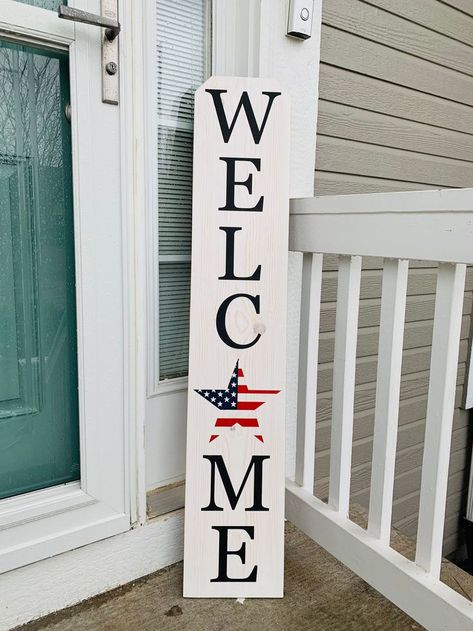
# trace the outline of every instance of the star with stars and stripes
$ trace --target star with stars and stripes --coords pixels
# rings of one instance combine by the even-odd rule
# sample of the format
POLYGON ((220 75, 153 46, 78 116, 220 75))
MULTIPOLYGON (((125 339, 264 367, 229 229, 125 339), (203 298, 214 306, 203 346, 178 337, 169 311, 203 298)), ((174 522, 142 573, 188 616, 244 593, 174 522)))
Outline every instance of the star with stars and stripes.
MULTIPOLYGON (((226 389, 195 389, 195 392, 205 399, 211 404, 221 411, 232 411, 237 414, 232 417, 221 417, 216 420, 215 427, 232 427, 237 424, 243 427, 259 427, 257 418, 249 418, 240 416, 237 412, 246 411, 254 411, 263 405, 265 401, 261 401, 259 396, 256 399, 255 395, 267 394, 266 395, 278 394, 280 390, 254 389, 249 389, 242 381, 244 378, 243 370, 239 367, 239 361, 238 359, 226 389)), ((255 434, 255 437, 262 442, 264 442, 262 434, 255 434)), ((209 441, 211 442, 217 438, 219 434, 212 434, 209 441)))

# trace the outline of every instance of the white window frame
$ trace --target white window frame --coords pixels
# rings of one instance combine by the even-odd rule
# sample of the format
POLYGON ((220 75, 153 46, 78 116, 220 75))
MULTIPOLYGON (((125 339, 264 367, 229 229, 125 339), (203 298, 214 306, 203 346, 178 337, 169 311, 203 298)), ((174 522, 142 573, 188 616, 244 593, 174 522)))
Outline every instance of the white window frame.
MULTIPOLYGON (((126 349, 133 348, 127 299, 130 291, 130 275, 126 271, 127 231, 123 229, 122 190, 120 186, 120 108, 101 104, 100 29, 59 20, 56 13, 10 0, 2 0, 0 35, 13 41, 43 45, 69 52, 71 96, 77 315, 80 447, 81 481, 29 493, 0 501, 0 573, 128 530, 140 511, 136 507, 136 473, 139 469, 133 449, 135 427, 130 421, 132 381, 128 373, 134 357, 126 349), (130 467, 131 458, 136 465, 130 467)), ((98 1, 82 0, 69 4, 93 12, 99 10, 98 1)))
MULTIPOLYGON (((287 0, 212 0, 212 73, 217 75, 256 76, 276 78, 291 96, 291 164, 290 197, 305 197, 313 195, 317 114, 318 106, 318 71, 320 55, 321 2, 314 2, 312 38, 304 41, 286 37, 287 0)), ((159 382, 159 311, 158 298, 157 217, 158 209, 157 194, 150 189, 150 196, 154 196, 154 204, 149 204, 150 222, 157 221, 147 239, 147 263, 149 283, 147 308, 148 316, 148 394, 146 405, 146 488, 151 490, 184 480, 184 452, 187 399, 187 376, 159 382)), ((296 395, 295 376, 289 372, 288 415, 291 428, 295 421, 296 395)), ((297 365, 297 357, 294 353, 298 331, 288 330, 288 366, 297 365)), ((288 445, 289 470, 293 467, 295 445, 288 445)), ((157 152, 155 148, 152 152, 154 174, 157 173, 157 152)), ((297 261, 290 255, 290 263, 295 273, 299 273, 297 261)), ((153 112, 155 100, 149 99, 149 106, 153 112)), ((150 14, 156 16, 150 0, 150 14)), ((149 78, 152 83, 157 69, 149 78)), ((155 83, 150 89, 155 95, 155 83)), ((151 137, 157 138, 154 129, 151 137)))
MULTIPOLYGON (((148 191, 150 216, 148 222, 151 229, 148 236, 147 260, 150 292, 148 303, 148 338, 150 343, 148 353, 148 378, 147 393, 149 397, 170 393, 176 393, 186 390, 188 381, 187 375, 164 380, 160 379, 160 370, 159 357, 160 353, 159 332, 159 264, 160 260, 158 231, 159 224, 158 165, 158 117, 156 113, 156 105, 158 62, 156 53, 152 59, 148 58, 148 63, 151 71, 148 77, 147 85, 150 98, 147 114, 148 126, 150 138, 148 142, 149 152, 149 158, 152 171, 152 177, 148 177, 146 184, 148 191)), ((205 60, 205 64, 208 76, 212 73, 214 44, 213 31, 213 18, 215 10, 215 0, 206 0, 207 5, 206 18, 207 35, 210 39, 210 43, 205 60)), ((153 16, 152 22, 154 29, 150 35, 152 44, 148 50, 156 51, 157 36, 156 29, 157 10, 154 1, 145 0, 150 3, 149 14, 153 16)), ((190 255, 173 255, 169 260, 173 262, 190 262, 190 255)))

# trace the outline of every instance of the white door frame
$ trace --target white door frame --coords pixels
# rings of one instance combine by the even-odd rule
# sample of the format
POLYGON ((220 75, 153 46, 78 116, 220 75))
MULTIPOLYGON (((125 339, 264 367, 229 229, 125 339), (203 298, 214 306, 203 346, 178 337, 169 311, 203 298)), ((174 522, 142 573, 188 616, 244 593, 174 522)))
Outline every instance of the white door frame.
MULTIPOLYGON (((68 50, 70 58, 76 283, 78 342, 79 408, 81 481, 29 493, 0 501, 0 573, 125 531, 130 528, 131 512, 130 488, 134 488, 135 471, 130 471, 130 434, 129 409, 125 407, 129 400, 127 373, 130 359, 125 353, 131 333, 128 315, 129 275, 126 271, 126 232, 122 225, 122 192, 120 186, 120 112, 118 107, 101 104, 101 30, 60 20, 55 13, 10 0, 2 0, 0 34, 17 41, 68 50)), ((73 5, 94 12, 99 11, 99 1, 83 0, 73 5)))

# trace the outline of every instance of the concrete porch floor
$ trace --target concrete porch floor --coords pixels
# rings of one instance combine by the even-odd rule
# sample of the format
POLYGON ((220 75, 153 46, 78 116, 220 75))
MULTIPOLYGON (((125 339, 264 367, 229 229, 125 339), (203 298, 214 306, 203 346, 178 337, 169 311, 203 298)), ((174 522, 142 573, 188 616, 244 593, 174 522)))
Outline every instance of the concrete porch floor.
MULTIPOLYGON (((25 631, 125 631, 186 630, 233 631, 260 630, 363 631, 380 629, 394 631, 411 631, 423 628, 382 596, 292 525, 288 523, 286 528, 285 593, 284 599, 246 599, 242 604, 236 600, 182 599, 182 563, 177 564, 124 586, 19 628, 25 631)), ((471 593, 473 578, 447 562, 447 582, 467 596, 471 593)), ((413 544, 404 537, 396 535, 396 546, 406 553, 413 544)))

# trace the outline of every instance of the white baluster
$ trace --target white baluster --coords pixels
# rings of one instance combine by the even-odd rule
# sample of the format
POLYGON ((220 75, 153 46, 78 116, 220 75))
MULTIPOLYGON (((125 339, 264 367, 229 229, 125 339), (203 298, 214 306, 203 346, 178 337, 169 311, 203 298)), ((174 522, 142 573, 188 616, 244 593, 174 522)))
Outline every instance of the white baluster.
POLYGON ((296 468, 295 481, 306 490, 313 494, 316 423, 316 403, 320 308, 323 255, 307 253, 303 255, 302 286, 300 329, 298 404, 297 439, 296 444, 296 468))
POLYGON ((339 261, 334 360, 332 418, 329 493, 329 505, 344 515, 348 515, 350 490, 353 424, 355 380, 357 336, 361 271, 361 256, 341 256, 339 261))
POLYGON ((378 355, 374 432, 368 531, 371 535, 380 539, 388 546, 390 539, 393 491, 395 467, 402 357, 408 269, 408 261, 396 259, 384 261, 378 355))
POLYGON ((444 263, 439 264, 435 309, 427 411, 422 472, 416 555, 416 563, 437 578, 440 572, 449 462, 459 347, 466 266, 462 264, 456 265, 444 263))

